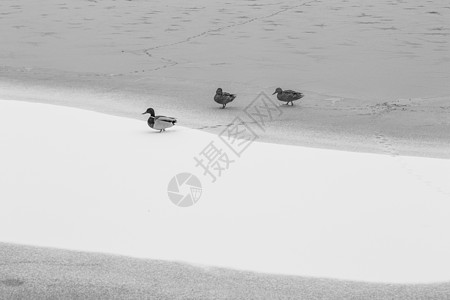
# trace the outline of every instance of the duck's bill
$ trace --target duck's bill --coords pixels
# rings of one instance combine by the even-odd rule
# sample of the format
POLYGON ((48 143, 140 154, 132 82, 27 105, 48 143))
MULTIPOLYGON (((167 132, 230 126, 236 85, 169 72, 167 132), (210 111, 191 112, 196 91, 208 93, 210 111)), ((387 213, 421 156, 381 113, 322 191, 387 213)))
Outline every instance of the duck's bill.
POLYGON ((146 114, 148 112, 144 112, 141 114, 146 114))
POLYGON ((278 92, 275 91, 272 95, 276 94, 278 92))

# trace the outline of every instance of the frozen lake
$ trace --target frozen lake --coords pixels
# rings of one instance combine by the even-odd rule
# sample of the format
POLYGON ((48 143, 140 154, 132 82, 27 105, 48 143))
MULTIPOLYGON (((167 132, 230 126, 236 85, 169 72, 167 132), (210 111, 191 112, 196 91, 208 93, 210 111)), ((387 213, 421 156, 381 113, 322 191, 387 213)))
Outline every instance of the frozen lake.
POLYGON ((342 0, 320 1, 299 1, 253 0, 233 2, 196 0, 192 1, 94 0, 78 1, 58 0, 39 1, 17 0, 2 0, 0 4, 0 33, 2 44, 0 51, 0 66, 41 68, 93 73, 101 75, 135 75, 145 80, 146 76, 187 81, 200 88, 221 83, 226 86, 260 89, 279 86, 338 96, 374 100, 382 98, 424 98, 450 96, 450 60, 450 4, 444 0, 422 1, 346 1, 342 0))

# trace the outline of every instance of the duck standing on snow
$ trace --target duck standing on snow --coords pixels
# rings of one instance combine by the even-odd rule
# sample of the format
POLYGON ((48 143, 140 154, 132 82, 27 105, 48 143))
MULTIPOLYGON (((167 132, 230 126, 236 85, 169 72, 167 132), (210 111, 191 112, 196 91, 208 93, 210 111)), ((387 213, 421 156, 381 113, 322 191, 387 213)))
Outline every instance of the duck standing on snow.
POLYGON ((286 105, 289 105, 290 102, 292 106, 294 101, 298 100, 304 97, 303 93, 290 90, 285 90, 284 92, 281 88, 277 88, 273 94, 277 94, 277 99, 280 101, 286 102, 286 105))
POLYGON ((149 108, 142 114, 150 114, 150 116, 147 122, 149 127, 150 127, 156 130, 160 130, 160 132, 165 131, 166 128, 169 128, 175 125, 177 121, 175 118, 163 116, 155 116, 155 112, 153 108, 149 108))
POLYGON ((228 103, 233 101, 236 97, 236 95, 225 92, 223 92, 221 88, 218 88, 214 97, 214 101, 224 106, 221 108, 225 108, 227 104, 228 103))

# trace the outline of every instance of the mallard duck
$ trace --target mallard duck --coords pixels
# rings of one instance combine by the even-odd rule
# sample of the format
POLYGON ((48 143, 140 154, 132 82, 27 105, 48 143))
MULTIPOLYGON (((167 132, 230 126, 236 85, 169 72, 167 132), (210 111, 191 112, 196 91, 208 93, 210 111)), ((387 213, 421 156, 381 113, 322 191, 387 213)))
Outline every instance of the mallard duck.
POLYGON ((286 102, 286 105, 289 105, 290 102, 292 106, 294 101, 298 100, 304 97, 304 95, 300 92, 293 91, 291 90, 287 90, 283 91, 281 88, 277 88, 273 94, 277 94, 277 99, 280 101, 286 102))
POLYGON ((228 103, 233 101, 236 97, 236 95, 225 92, 223 92, 221 88, 218 88, 214 97, 214 101, 218 103, 223 105, 222 109, 224 109, 228 103))
POLYGON ((153 108, 148 108, 143 114, 150 114, 150 116, 147 122, 149 127, 150 127, 156 130, 159 130, 160 132, 165 131, 166 128, 169 128, 175 125, 177 121, 175 118, 163 116, 155 116, 155 112, 153 108))

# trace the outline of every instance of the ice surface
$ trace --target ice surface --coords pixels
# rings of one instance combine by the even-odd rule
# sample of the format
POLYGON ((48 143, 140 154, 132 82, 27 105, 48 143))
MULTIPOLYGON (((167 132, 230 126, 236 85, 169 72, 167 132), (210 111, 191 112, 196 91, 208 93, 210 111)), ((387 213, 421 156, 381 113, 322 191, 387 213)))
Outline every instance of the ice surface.
POLYGON ((386 0, 359 2, 339 0, 286 1, 280 2, 271 0, 230 2, 197 0, 186 2, 173 0, 143 1, 81 1, 51 0, 43 2, 20 0, 3 0, 0 4, 0 34, 2 38, 0 53, 0 66, 41 68, 108 75, 135 75, 145 80, 146 76, 157 74, 160 79, 169 78, 192 81, 203 87, 222 85, 235 86, 241 84, 258 89, 281 86, 287 89, 299 89, 332 95, 365 99, 450 96, 450 59, 449 55, 450 7, 447 1, 398 1, 386 0))

